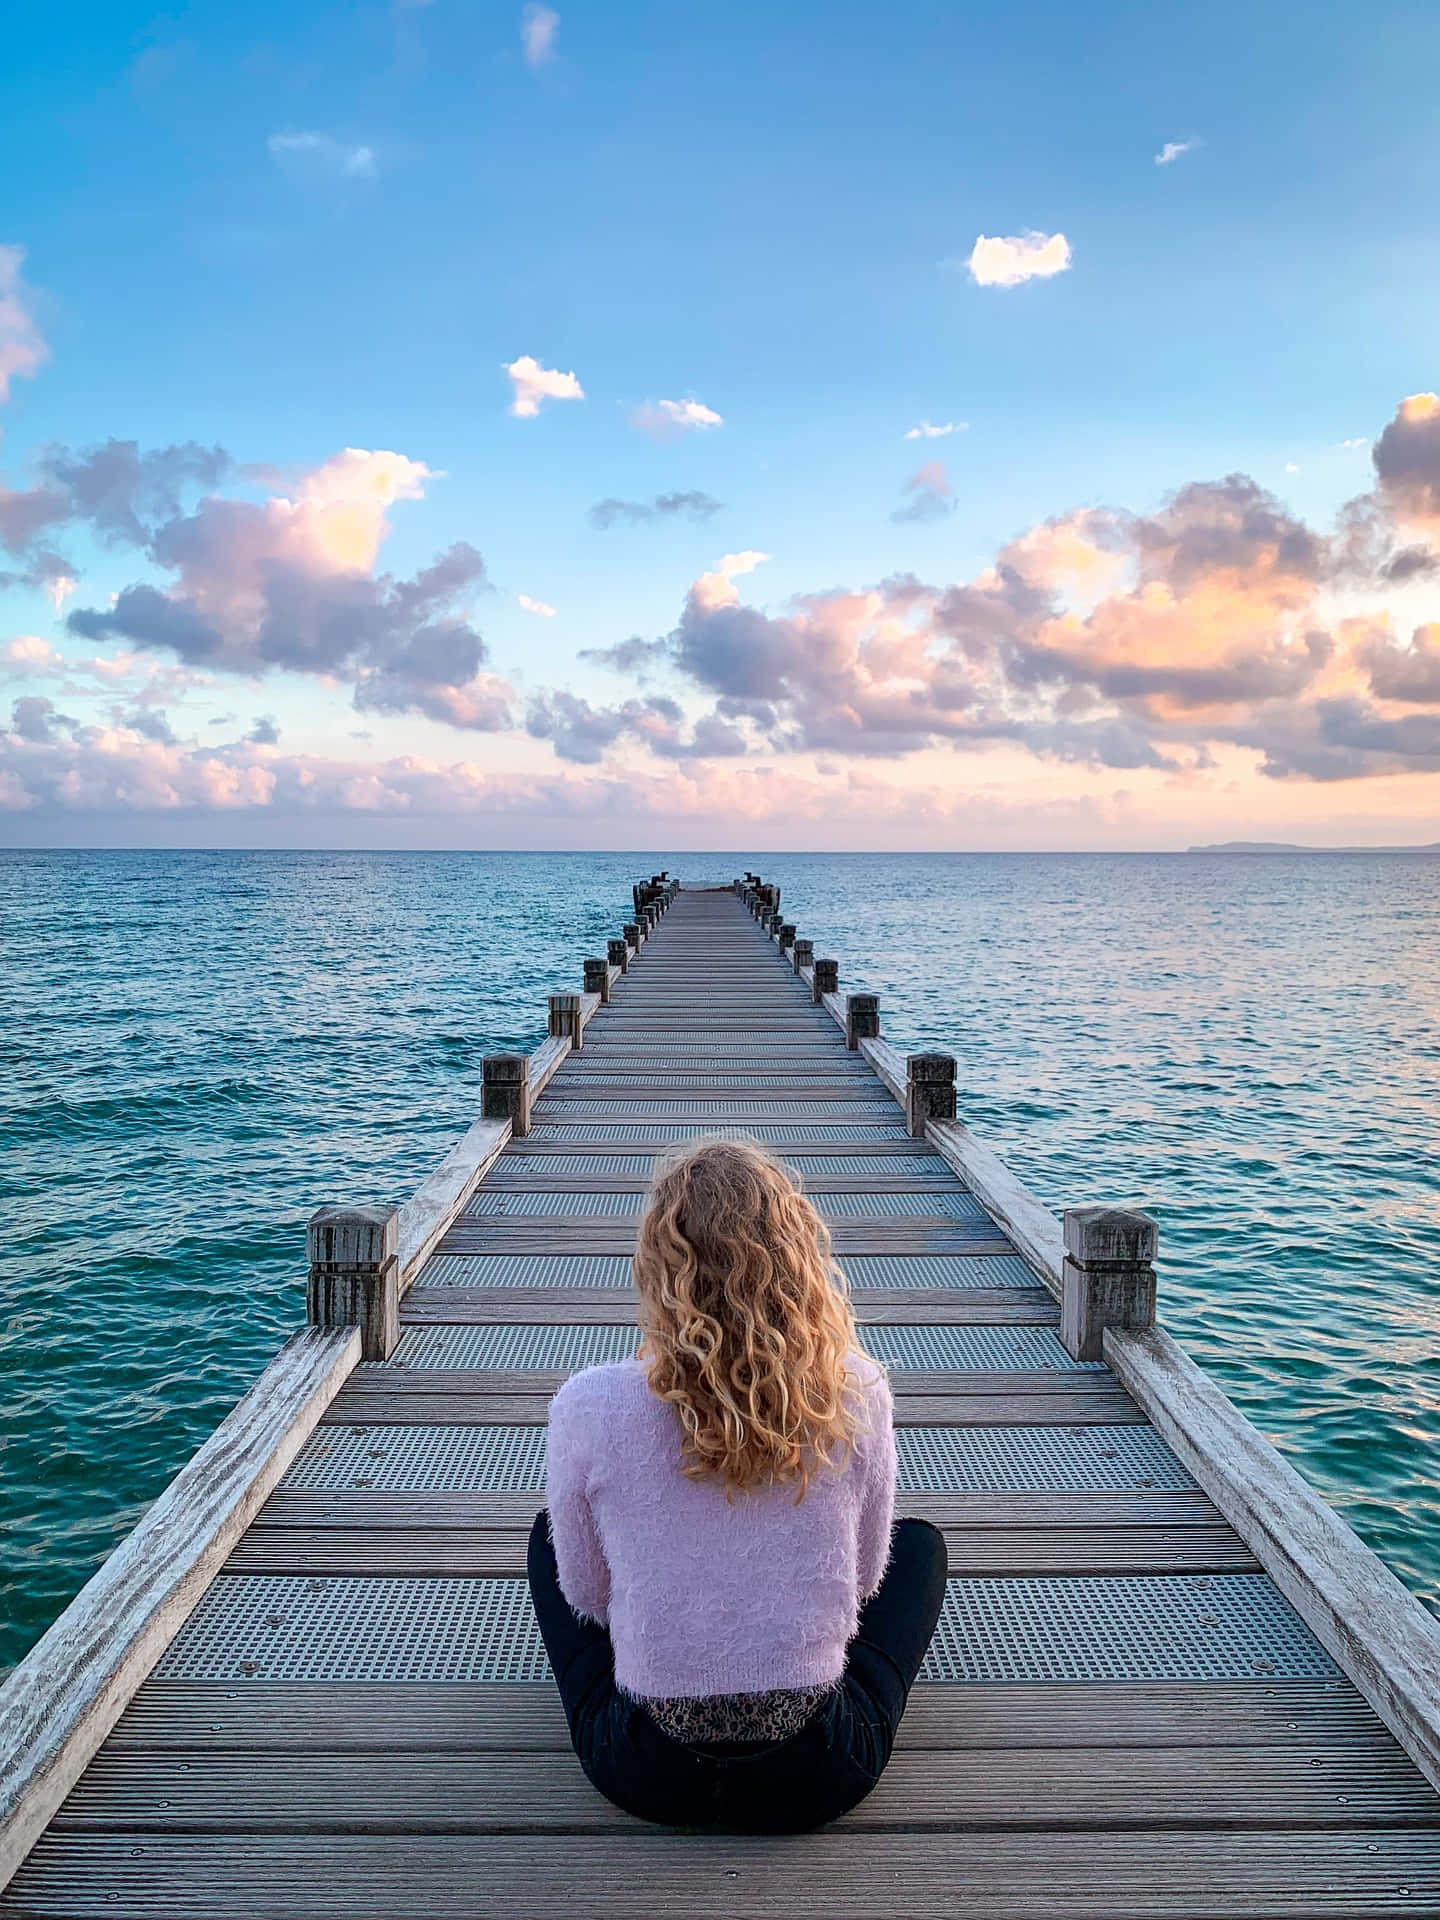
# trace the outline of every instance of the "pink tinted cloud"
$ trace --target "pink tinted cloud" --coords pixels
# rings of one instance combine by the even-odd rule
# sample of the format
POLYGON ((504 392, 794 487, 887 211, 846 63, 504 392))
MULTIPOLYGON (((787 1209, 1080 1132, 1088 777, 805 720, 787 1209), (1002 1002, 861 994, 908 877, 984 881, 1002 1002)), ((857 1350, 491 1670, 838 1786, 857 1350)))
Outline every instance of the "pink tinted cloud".
POLYGON ((0 404, 9 399, 11 383, 15 377, 32 377, 49 358, 49 350, 29 309, 28 292, 21 279, 26 250, 18 245, 0 245, 0 404))

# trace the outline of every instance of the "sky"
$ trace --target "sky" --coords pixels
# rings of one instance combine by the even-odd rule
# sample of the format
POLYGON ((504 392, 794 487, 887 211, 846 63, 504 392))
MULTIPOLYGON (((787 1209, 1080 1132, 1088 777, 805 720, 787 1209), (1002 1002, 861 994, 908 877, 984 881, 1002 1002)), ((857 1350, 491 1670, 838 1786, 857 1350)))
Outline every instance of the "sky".
POLYGON ((1440 123, 1434 107, 1440 9, 1351 0, 1054 5, 635 3, 209 1, 167 10, 85 0, 8 19, 0 122, 0 845, 1158 850, 1231 839, 1391 845, 1440 839, 1440 123))

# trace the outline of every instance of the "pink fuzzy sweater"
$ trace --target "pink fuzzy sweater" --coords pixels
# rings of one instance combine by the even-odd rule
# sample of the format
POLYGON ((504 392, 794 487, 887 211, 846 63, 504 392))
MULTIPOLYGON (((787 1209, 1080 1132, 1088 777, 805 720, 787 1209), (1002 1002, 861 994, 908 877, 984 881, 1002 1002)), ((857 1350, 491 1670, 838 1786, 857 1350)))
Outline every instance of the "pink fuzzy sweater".
POLYGON ((722 1484, 684 1477, 676 1411, 652 1394, 638 1359, 581 1371, 566 1382, 550 1406, 546 1495, 562 1591, 577 1614, 609 1626, 620 1687, 640 1699, 722 1695, 828 1685, 840 1679, 860 1602, 878 1587, 888 1558, 896 1473, 891 1401, 884 1375, 858 1354, 851 1362, 864 1387, 868 1418, 843 1469, 816 1474, 802 1503, 784 1486, 736 1495, 728 1503, 722 1484))

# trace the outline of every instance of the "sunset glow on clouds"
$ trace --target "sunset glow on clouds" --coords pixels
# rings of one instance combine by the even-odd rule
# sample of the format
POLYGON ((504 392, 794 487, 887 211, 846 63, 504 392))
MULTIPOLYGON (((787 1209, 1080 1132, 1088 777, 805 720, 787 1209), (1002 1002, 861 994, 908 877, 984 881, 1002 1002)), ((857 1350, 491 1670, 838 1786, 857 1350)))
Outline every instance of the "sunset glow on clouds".
MULTIPOLYGON (((871 207, 839 100, 814 106, 835 200, 815 201, 736 88, 763 85, 751 62, 673 109, 696 133, 660 163, 659 110, 627 72, 586 22, 536 6, 508 15, 503 46, 437 8, 409 11, 395 57, 430 104, 407 123, 355 118, 338 95, 291 96, 256 57, 252 127, 229 192, 255 202, 242 221, 217 212, 180 326, 144 272, 100 274, 35 203, 0 239, 0 836, 222 837, 239 818, 257 843, 380 835, 386 844, 633 844, 637 838, 809 845, 1183 845, 1201 838, 1440 838, 1440 401, 1404 330, 1353 379, 1329 343, 1281 402, 1275 392, 1306 336, 1293 310, 1262 372, 1249 363, 1266 318, 1225 259, 1163 253, 1199 195, 1224 194, 1225 102, 1168 103, 1162 125, 1127 127, 1107 196, 1076 194, 1063 138, 1017 187, 980 133, 943 193, 897 159, 889 205, 909 195, 904 235, 871 207), (504 123, 504 147, 423 183, 432 125, 462 67, 504 123), (733 124, 756 144, 754 189, 707 156, 733 124), (955 228, 979 236, 957 272, 955 228)), ((834 41, 864 99, 870 73, 847 16, 834 41)), ((157 189, 157 232, 189 236, 184 208, 157 189)), ((1404 297, 1393 286, 1364 322, 1378 342, 1404 297)), ((1337 253, 1319 212, 1315 258, 1337 253)), ((1310 289, 1306 325, 1332 309, 1310 289)))

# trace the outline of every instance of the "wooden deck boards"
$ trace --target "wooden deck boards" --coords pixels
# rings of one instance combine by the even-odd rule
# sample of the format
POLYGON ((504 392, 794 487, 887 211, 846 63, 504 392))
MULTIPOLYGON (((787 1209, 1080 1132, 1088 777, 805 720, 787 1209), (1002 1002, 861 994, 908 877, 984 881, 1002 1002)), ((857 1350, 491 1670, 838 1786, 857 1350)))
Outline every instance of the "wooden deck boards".
MULTIPOLYGON (((1123 1453, 1149 1436, 1139 1409, 1106 1371, 999 1367, 892 1371, 898 1417, 932 1478, 900 1502, 945 1529, 955 1580, 1081 1582, 1088 1604, 1117 1606, 1114 1658, 1069 1680, 922 1681, 914 1691, 892 1767, 869 1802, 824 1834, 772 1841, 662 1833, 633 1822, 593 1794, 570 1756, 556 1699, 546 1683, 334 1678, 326 1650, 348 1627, 343 1612, 315 1633, 313 1677, 279 1681, 215 1643, 212 1672, 147 1681, 0 1902, 0 1915, 139 1920, 573 1920, 945 1917, 949 1920, 1253 1916, 1440 1916, 1440 1801, 1348 1681, 1326 1667, 1290 1672, 1261 1643, 1162 1682, 1139 1671, 1174 1616, 1213 1594, 1215 1635, 1258 1584, 1255 1560, 1201 1491, 1123 1453), (1006 1465, 991 1484, 948 1483, 946 1437, 1006 1465), (1153 1614, 1121 1617, 1143 1587, 1153 1614)), ((904 1283, 934 1255, 984 1262, 1016 1251, 991 1218, 951 1218, 928 1202, 965 1203, 962 1185, 901 1129, 899 1108, 730 893, 682 893, 536 1103, 534 1132, 512 1143, 438 1250, 401 1307, 407 1330, 633 1325, 634 1294, 619 1284, 497 1284, 496 1256, 629 1256, 650 1160, 698 1129, 779 1131, 822 1208, 875 1207, 831 1222, 838 1256, 891 1255, 890 1286, 855 1286, 861 1328, 1053 1330, 1057 1310, 1043 1286, 904 1283), (485 1194, 593 1207, 497 1216, 485 1194)), ((497 1432, 533 1447, 560 1369, 407 1365, 398 1357, 352 1373, 296 1465, 241 1538, 211 1594, 296 1579, 323 1608, 329 1579, 504 1580, 518 1576, 539 1480, 479 1485, 464 1449, 497 1432), (323 1464, 348 1431, 373 1432, 385 1485, 323 1464), (431 1444, 412 1480, 386 1449, 431 1444)))

